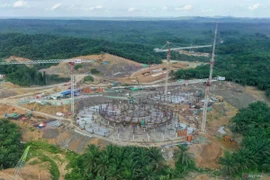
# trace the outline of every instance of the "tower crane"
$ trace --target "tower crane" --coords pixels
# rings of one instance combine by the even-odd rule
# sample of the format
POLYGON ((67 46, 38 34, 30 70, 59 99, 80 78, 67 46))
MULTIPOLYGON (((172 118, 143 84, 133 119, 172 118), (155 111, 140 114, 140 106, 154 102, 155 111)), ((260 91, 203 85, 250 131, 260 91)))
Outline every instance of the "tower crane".
POLYGON ((214 64, 215 58, 215 53, 216 41, 218 25, 216 24, 215 34, 214 39, 213 45, 212 56, 210 62, 210 71, 208 81, 206 82, 205 93, 205 97, 203 111, 202 123, 201 128, 201 132, 204 133, 206 132, 205 127, 206 127, 207 113, 208 107, 209 95, 210 89, 212 78, 214 64))
POLYGON ((165 97, 165 101, 167 101, 168 89, 168 81, 170 69, 170 66, 169 66, 171 58, 171 51, 178 51, 180 50, 191 49, 189 50, 194 49, 203 48, 212 47, 212 45, 200 45, 183 47, 171 48, 171 45, 172 43, 168 41, 167 42, 161 49, 159 48, 155 48, 154 51, 158 53, 161 52, 167 52, 167 62, 168 64, 167 69, 168 69, 166 74, 165 81, 165 91, 164 89, 165 97), (164 49, 167 45, 168 49, 164 49))
POLYGON ((4 61, 2 61, 1 60, 0 65, 20 65, 22 64, 27 65, 44 64, 57 64, 61 62, 66 62, 70 64, 71 70, 71 112, 73 116, 75 113, 75 106, 74 93, 75 83, 74 66, 75 64, 86 63, 92 63, 96 60, 91 60, 73 59, 51 59, 49 60, 36 60, 32 61, 30 60, 21 62, 13 61, 8 62, 4 61))

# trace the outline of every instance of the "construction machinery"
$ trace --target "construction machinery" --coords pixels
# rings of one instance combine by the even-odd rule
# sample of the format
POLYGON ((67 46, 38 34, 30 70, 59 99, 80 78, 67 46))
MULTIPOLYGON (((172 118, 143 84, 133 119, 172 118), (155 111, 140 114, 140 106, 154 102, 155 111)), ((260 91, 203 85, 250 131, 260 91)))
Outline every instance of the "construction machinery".
POLYGON ((74 66, 75 64, 86 63, 93 63, 96 61, 94 60, 90 60, 72 59, 51 59, 49 60, 36 60, 32 61, 30 60, 21 62, 15 61, 5 62, 7 61, 0 61, 0 65, 20 65, 22 64, 27 65, 44 64, 57 64, 61 62, 66 62, 70 64, 71 70, 71 111, 74 116, 75 112, 75 102, 74 97, 75 81, 74 66))
POLYGON ((165 80, 165 88, 164 92, 165 96, 165 100, 167 101, 168 91, 168 81, 170 70, 171 51, 177 51, 187 49, 192 50, 190 49, 194 49, 203 48, 212 47, 212 45, 201 45, 193 46, 183 47, 171 48, 172 43, 168 41, 167 42, 161 49, 157 48, 154 49, 155 52, 167 52, 167 68, 166 68, 167 70, 165 80), (163 49, 167 46, 169 48, 165 49, 163 49))
POLYGON ((206 82, 205 93, 205 97, 203 109, 203 115, 202 119, 201 132, 204 133, 206 132, 206 127, 207 115, 208 107, 209 97, 210 89, 212 78, 214 64, 215 58, 215 51, 216 43, 217 33, 218 25, 216 25, 216 27, 215 32, 213 45, 212 56, 210 60, 210 71, 208 81, 206 82))

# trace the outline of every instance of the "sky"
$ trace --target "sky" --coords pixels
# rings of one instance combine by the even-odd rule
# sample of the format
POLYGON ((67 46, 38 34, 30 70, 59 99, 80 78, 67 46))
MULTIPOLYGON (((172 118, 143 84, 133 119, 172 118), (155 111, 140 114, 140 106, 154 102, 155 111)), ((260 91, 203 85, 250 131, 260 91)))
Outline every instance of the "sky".
POLYGON ((223 16, 246 17, 256 17, 254 18, 270 17, 270 0, 0 0, 0 17, 170 17, 193 16, 223 16))

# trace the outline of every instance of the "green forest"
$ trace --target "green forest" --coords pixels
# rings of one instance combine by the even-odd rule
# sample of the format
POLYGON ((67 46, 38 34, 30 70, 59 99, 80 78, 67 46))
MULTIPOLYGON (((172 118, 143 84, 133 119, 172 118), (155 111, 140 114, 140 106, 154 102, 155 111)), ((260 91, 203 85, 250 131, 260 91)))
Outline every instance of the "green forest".
POLYGON ((6 119, 0 119, 0 170, 8 168, 15 167, 17 163, 22 155, 23 151, 23 146, 20 142, 21 135, 20 130, 20 128, 15 124, 11 123, 6 119))
POLYGON ((224 157, 220 158, 219 162, 222 166, 221 171, 224 176, 230 179, 234 179, 237 177, 241 177, 245 173, 251 173, 255 174, 266 173, 270 173, 270 108, 267 104, 260 102, 250 104, 248 108, 242 109, 239 112, 236 116, 232 118, 230 127, 233 133, 237 133, 242 135, 243 137, 240 150, 236 152, 231 153, 227 152, 224 157))
POLYGON ((7 66, 0 66, 0 70, 1 74, 6 74, 7 78, 7 80, 15 84, 21 85, 22 86, 41 85, 47 85, 57 83, 66 82, 70 80, 70 78, 57 77, 59 76, 57 75, 47 75, 44 71, 44 73, 39 72, 37 67, 32 68, 28 67, 25 65, 13 66, 15 65, 9 65, 7 66))
MULTIPOLYGON (((109 53, 133 60, 142 63, 160 63, 162 59, 166 59, 166 53, 154 53, 153 48, 160 48, 165 44, 167 40, 173 42, 173 47, 186 46, 198 44, 212 44, 214 35, 215 24, 213 19, 203 18, 195 18, 191 20, 157 21, 113 21, 67 20, 0 20, 0 59, 6 58, 13 55, 33 59, 41 59, 68 58, 80 55, 86 55, 100 53, 109 53)), ((270 49, 269 32, 270 23, 263 20, 234 19, 226 18, 220 20, 219 25, 216 52, 216 61, 214 69, 214 76, 225 76, 227 80, 247 85, 255 86, 262 90, 265 90, 268 97, 270 96, 270 81, 268 77, 270 73, 269 69, 270 63, 269 53, 270 49)), ((0 73, 6 73, 9 81, 27 86, 36 84, 41 85, 45 85, 45 79, 43 74, 39 74, 37 70, 45 66, 36 66, 36 71, 26 67, 17 66, 12 68, 14 70, 12 74, 1 68, 0 73), (27 74, 34 74, 34 76, 23 75, 22 70, 27 74), (20 78, 24 79, 22 84, 20 78), (17 75, 22 75, 18 79, 17 75)), ((185 71, 181 70, 175 73, 175 78, 191 79, 192 78, 204 78, 208 77, 210 67, 206 65, 185 71)), ((209 58, 200 58, 192 56, 181 55, 176 52, 172 52, 172 60, 198 61, 207 62, 209 58)), ((211 48, 207 48, 198 50, 204 52, 211 52, 211 48)), ((54 76, 55 82, 62 81, 54 76)))
MULTIPOLYGON (((237 38, 228 39, 223 42, 225 43, 217 45, 216 60, 214 67, 214 76, 225 76, 227 81, 232 81, 243 85, 247 85, 256 86, 258 89, 266 91, 266 95, 270 98, 270 79, 268 78, 270 75, 270 56, 269 52, 270 48, 270 41, 269 37, 265 34, 256 33, 252 35, 241 35, 237 38)), ((204 66, 200 66, 195 69, 184 70, 180 70, 175 73, 175 78, 191 79, 192 78, 207 78, 209 75, 209 64, 204 66)))

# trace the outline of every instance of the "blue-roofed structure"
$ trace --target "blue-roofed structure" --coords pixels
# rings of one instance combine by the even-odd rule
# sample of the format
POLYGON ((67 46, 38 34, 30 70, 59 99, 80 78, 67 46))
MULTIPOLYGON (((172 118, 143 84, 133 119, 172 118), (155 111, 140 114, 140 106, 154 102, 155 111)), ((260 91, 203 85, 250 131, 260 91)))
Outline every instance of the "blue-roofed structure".
MULTIPOLYGON (((71 94, 71 90, 69 90, 59 93, 62 94, 64 96, 70 95, 71 94)), ((74 93, 75 96, 79 95, 79 94, 78 90, 75 90, 74 93)))

